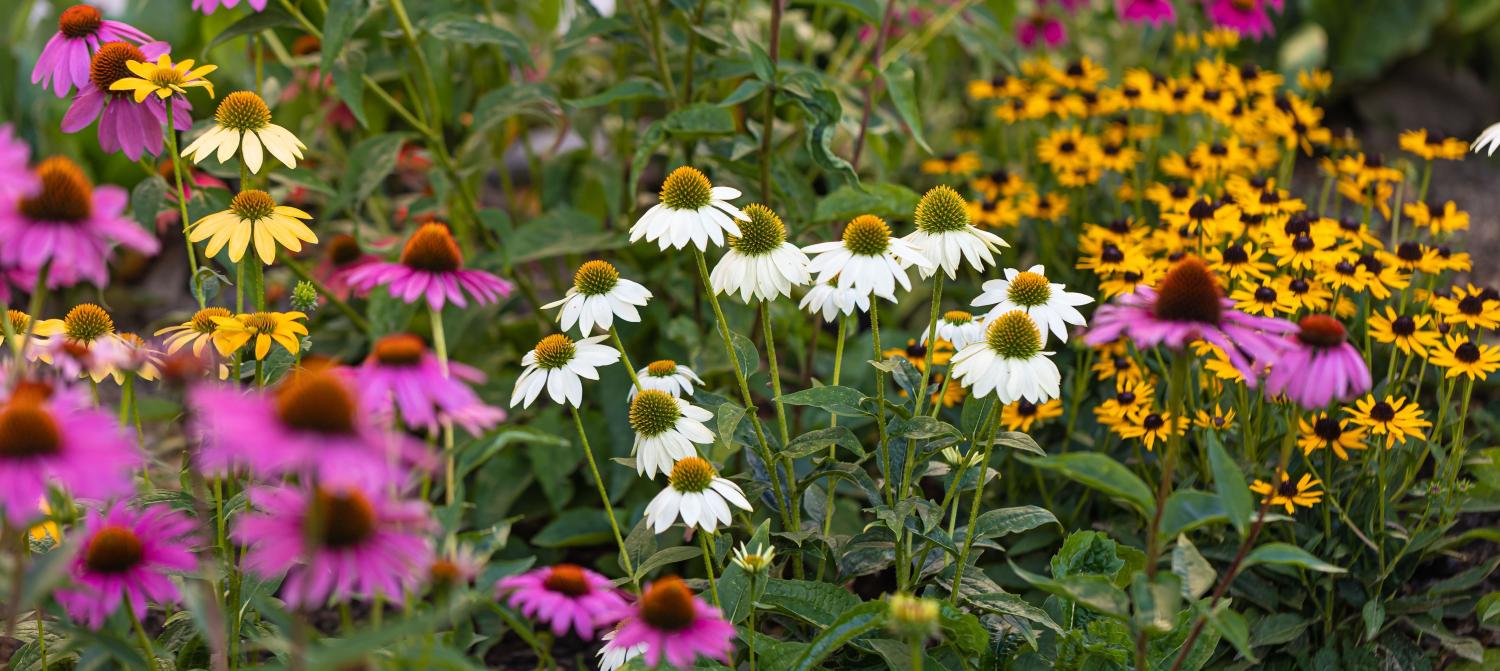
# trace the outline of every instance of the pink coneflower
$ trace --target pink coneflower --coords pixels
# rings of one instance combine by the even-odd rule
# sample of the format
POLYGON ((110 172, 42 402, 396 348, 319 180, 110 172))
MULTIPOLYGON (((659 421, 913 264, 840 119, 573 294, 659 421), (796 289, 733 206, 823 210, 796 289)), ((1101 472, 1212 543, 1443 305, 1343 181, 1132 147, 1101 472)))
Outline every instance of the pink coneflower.
POLYGON ((1061 21, 1055 17, 1045 13, 1037 13, 1028 18, 1018 21, 1017 26, 1017 39, 1021 46, 1028 49, 1035 47, 1040 43, 1049 48, 1057 48, 1066 42, 1067 37, 1065 28, 1061 21))
POLYGON ((35 514, 37 501, 43 498, 50 484, 56 484, 76 498, 106 499, 131 493, 130 472, 142 462, 140 456, 121 432, 115 419, 91 405, 86 392, 47 382, 21 381, 0 404, 0 504, 11 523, 19 525, 35 514))
POLYGON ((29 168, 30 148, 28 144, 15 137, 13 125, 0 123, 0 198, 7 199, 32 195, 39 186, 39 181, 29 168))
POLYGON ((1267 9, 1268 4, 1279 11, 1282 6, 1281 0, 1204 0, 1206 16, 1217 26, 1231 30, 1255 40, 1274 34, 1274 28, 1267 9))
POLYGON ((612 623, 619 613, 628 607, 624 599, 614 588, 609 579, 595 572, 570 564, 560 564, 501 579, 497 585, 497 597, 504 598, 508 594, 507 603, 527 617, 550 625, 553 634, 560 637, 572 629, 581 639, 592 640, 596 629, 612 623))
MULTIPOLYGON (((90 69, 90 83, 81 87, 61 122, 61 129, 68 133, 79 132, 98 119, 98 136, 101 148, 108 152, 121 152, 133 160, 139 160, 143 154, 161 155, 164 145, 163 127, 166 120, 165 104, 159 97, 154 96, 138 104, 128 92, 110 91, 110 85, 121 79, 134 76, 125 65, 128 61, 147 62, 169 51, 165 42, 153 42, 137 47, 121 40, 102 44, 92 58, 90 69)), ((175 96, 170 100, 174 106, 174 128, 182 132, 192 127, 191 106, 184 96, 175 96)))
POLYGON ((1233 309, 1233 301, 1224 298, 1219 284, 1209 269, 1198 258, 1186 257, 1177 263, 1154 288, 1140 287, 1133 293, 1121 296, 1098 310, 1084 341, 1091 346, 1103 346, 1125 335, 1131 338, 1138 348, 1145 349, 1163 345, 1179 350, 1193 340, 1202 340, 1219 346, 1252 387, 1256 384, 1257 370, 1251 359, 1259 365, 1272 364, 1286 345, 1281 335, 1295 331, 1297 326, 1281 319, 1248 315, 1233 309))
POLYGON ((251 488, 248 502, 258 511, 242 517, 232 532, 233 539, 247 547, 243 560, 244 569, 265 579, 287 574, 280 593, 290 607, 318 607, 330 599, 371 598, 380 595, 398 602, 404 593, 423 585, 434 549, 427 535, 433 526, 427 505, 419 500, 400 500, 386 497, 381 490, 347 486, 321 486, 313 491, 281 485, 251 488))
POLYGON ((406 472, 401 466, 429 467, 431 458, 424 446, 405 435, 382 431, 363 409, 367 407, 347 370, 321 363, 311 363, 288 375, 273 391, 244 393, 236 388, 206 385, 193 390, 189 398, 204 443, 196 454, 198 466, 211 473, 229 472, 242 467, 259 476, 277 476, 290 473, 311 474, 326 483, 354 483, 375 486, 401 482, 406 472))
POLYGON ((71 576, 75 587, 58 590, 55 596, 71 617, 96 630, 124 603, 139 618, 144 618, 149 600, 158 604, 178 603, 180 595, 167 573, 192 571, 197 565, 192 550, 195 522, 164 504, 133 510, 117 502, 104 513, 92 509, 88 512, 81 546, 72 563, 71 576))
MULTIPOLYGON (((231 9, 239 5, 241 0, 193 0, 191 7, 206 14, 211 14, 221 6, 231 9)), ((267 4, 267 0, 246 0, 246 4, 256 12, 263 11, 267 4)))
POLYGON ((438 223, 423 224, 408 240, 397 263, 383 262, 372 263, 349 273, 349 285, 361 292, 367 292, 378 286, 385 286, 391 295, 411 304, 424 296, 431 309, 440 310, 449 301, 461 307, 467 306, 466 292, 481 304, 493 303, 509 295, 513 289, 510 283, 488 272, 464 268, 462 254, 446 225, 438 223))
POLYGON ((1118 17, 1123 21, 1130 23, 1149 23, 1158 28, 1164 24, 1174 22, 1176 17, 1176 10, 1171 0, 1115 0, 1118 17))
POLYGON ((111 257, 111 244, 118 243, 145 254, 153 254, 159 249, 158 240, 124 215, 129 198, 126 189, 111 185, 95 187, 76 164, 64 157, 51 157, 38 164, 35 173, 41 185, 33 195, 0 205, 0 264, 16 267, 28 280, 33 279, 44 265, 49 265, 48 288, 61 288, 88 281, 102 288, 108 284, 108 262, 111 257))
POLYGON ((427 581, 430 593, 446 593, 456 589, 466 589, 473 584, 485 567, 484 561, 475 554, 471 547, 463 544, 440 555, 434 554, 429 564, 427 572, 427 581))
POLYGON ((59 18, 59 31, 48 41, 40 55, 32 73, 31 81, 53 89, 57 97, 65 97, 75 86, 82 90, 90 87, 90 62, 92 53, 105 43, 120 40, 143 44, 152 40, 148 35, 125 23, 104 19, 99 10, 89 5, 79 4, 64 10, 59 18))
POLYGON ((430 432, 437 430, 440 418, 450 420, 477 436, 505 419, 503 409, 485 404, 468 385, 482 383, 486 377, 478 369, 455 362, 448 362, 448 375, 443 372, 442 365, 418 336, 402 333, 385 336, 376 341, 369 356, 356 373, 362 397, 376 414, 389 419, 395 412, 408 427, 424 427, 430 432))
POLYGON ((691 669, 698 655, 726 661, 735 633, 734 627, 726 621, 718 610, 693 595, 682 580, 676 577, 663 577, 647 587, 636 605, 624 611, 613 645, 627 649, 642 645, 646 646, 643 657, 647 667, 656 667, 664 658, 671 667, 691 669))
POLYGON ((328 289, 329 293, 345 300, 351 291, 348 281, 349 274, 369 264, 380 262, 380 257, 364 251, 357 240, 350 234, 337 234, 327 239, 323 244, 324 254, 318 265, 313 270, 314 276, 320 279, 328 289))
POLYGON ((1278 358, 1266 379, 1265 393, 1269 399, 1283 395, 1307 409, 1325 408, 1331 401, 1346 401, 1368 392, 1372 384, 1371 375, 1362 356, 1346 339, 1346 330, 1338 320, 1328 315, 1312 314, 1301 319, 1297 333, 1288 339, 1291 344, 1278 358))

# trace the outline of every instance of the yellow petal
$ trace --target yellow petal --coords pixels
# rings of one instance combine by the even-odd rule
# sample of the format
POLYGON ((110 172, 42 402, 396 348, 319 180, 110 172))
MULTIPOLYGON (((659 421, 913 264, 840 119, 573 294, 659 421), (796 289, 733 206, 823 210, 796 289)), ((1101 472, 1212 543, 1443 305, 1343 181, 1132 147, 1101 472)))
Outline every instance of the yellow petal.
POLYGON ((255 358, 258 360, 263 359, 268 354, 272 341, 269 336, 263 334, 256 336, 255 353, 255 358))

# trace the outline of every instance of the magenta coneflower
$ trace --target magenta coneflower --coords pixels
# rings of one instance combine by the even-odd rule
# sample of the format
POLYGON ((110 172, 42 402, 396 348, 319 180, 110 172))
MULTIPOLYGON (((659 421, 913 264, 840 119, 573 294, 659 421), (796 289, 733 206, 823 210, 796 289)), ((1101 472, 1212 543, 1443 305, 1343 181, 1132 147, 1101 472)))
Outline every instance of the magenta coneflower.
POLYGON ((287 574, 280 593, 290 607, 319 607, 331 597, 338 601, 379 595, 398 602, 407 590, 414 590, 424 584, 434 549, 427 535, 433 525, 426 503, 418 500, 397 500, 378 493, 384 490, 347 486, 321 486, 312 491, 286 486, 255 487, 249 491, 249 503, 258 511, 242 517, 232 532, 233 539, 247 547, 243 560, 244 569, 265 579, 287 574))
POLYGON ((1130 23, 1149 23, 1158 28, 1164 24, 1174 22, 1176 17, 1176 10, 1171 0, 1115 0, 1118 17, 1123 21, 1130 23))
POLYGON ((477 436, 505 419, 503 409, 485 404, 468 385, 482 383, 486 377, 478 369, 455 362, 448 362, 448 375, 443 374, 442 365, 417 336, 401 333, 386 336, 376 341, 369 356, 356 373, 362 396, 368 407, 380 416, 390 418, 395 412, 408 427, 420 427, 436 432, 440 419, 448 419, 477 436))
POLYGON ((242 392, 235 388, 205 385, 193 390, 189 400, 204 443, 196 454, 198 466, 210 473, 225 473, 242 467, 259 476, 277 476, 290 473, 311 474, 324 483, 357 483, 375 487, 403 481, 407 466, 431 467, 431 456, 421 444, 408 436, 379 430, 373 417, 362 411, 367 407, 347 370, 315 362, 287 375, 277 388, 268 392, 242 392))
POLYGON ((1049 48, 1056 48, 1065 43, 1067 38, 1066 30, 1062 22, 1055 17, 1045 13, 1036 13, 1029 17, 1018 21, 1016 29, 1018 41, 1022 47, 1029 49, 1041 44, 1049 48))
POLYGON ((21 381, 0 404, 0 504, 11 523, 20 525, 36 514, 36 502, 46 494, 49 484, 56 484, 76 498, 106 499, 131 493, 130 474, 141 462, 140 456, 121 432, 115 418, 91 405, 86 392, 49 382, 21 381))
POLYGON ((49 266, 48 288, 61 288, 87 281, 101 287, 108 285, 107 263, 111 257, 111 244, 118 243, 146 254, 154 254, 159 248, 158 241, 147 231, 128 218, 125 212, 129 197, 126 189, 111 185, 95 187, 76 164, 64 157, 51 157, 39 164, 34 171, 40 184, 34 195, 0 205, 0 264, 15 267, 31 281, 45 264, 49 266))
POLYGON ((351 235, 345 233, 332 236, 323 243, 324 255, 313 271, 314 276, 321 280, 331 293, 341 299, 347 299, 351 291, 348 281, 349 275, 360 268, 381 261, 380 257, 364 251, 359 242, 351 235))
MULTIPOLYGON (((108 152, 120 152, 133 160, 139 160, 143 154, 161 155, 164 145, 163 127, 166 120, 165 103, 159 98, 154 96, 138 104, 129 92, 110 91, 110 85, 121 79, 134 76, 125 65, 129 61, 148 62, 167 52, 169 48, 165 42, 151 42, 139 47, 122 41, 113 41, 101 45, 92 58, 90 68, 90 83, 81 87, 61 122, 61 130, 68 133, 79 132, 98 119, 98 136, 101 148, 108 152)), ((185 96, 175 96, 170 100, 174 107, 174 128, 182 132, 192 127, 191 106, 185 96)))
POLYGON ((1362 356, 1347 340, 1346 330, 1338 320, 1328 315, 1312 314, 1300 319, 1298 332, 1287 340, 1292 344, 1278 358, 1267 377, 1265 391, 1268 399, 1283 395, 1307 409, 1325 408, 1332 401, 1346 401, 1369 391, 1373 380, 1362 356))
POLYGON ((497 597, 504 598, 508 594, 507 603, 527 617, 550 625, 553 634, 560 637, 572 629, 581 639, 592 640, 596 629, 608 626, 627 605, 624 599, 615 589, 609 579, 593 571, 571 564, 558 564, 500 580, 497 585, 497 597))
POLYGON ((0 198, 22 197, 32 195, 39 186, 39 181, 29 168, 30 147, 27 143, 15 137, 13 125, 0 123, 0 198))
POLYGON ((152 41, 148 35, 125 23, 104 19, 99 10, 89 5, 79 4, 64 10, 59 18, 59 30, 44 47, 32 72, 31 81, 53 89, 57 97, 65 97, 74 86, 84 90, 90 86, 90 61, 92 53, 105 43, 120 40, 141 44, 152 41))
POLYGON ((1296 326, 1282 319, 1248 315, 1233 309, 1233 301, 1224 298, 1219 284, 1209 269, 1198 258, 1186 257, 1177 263, 1162 279, 1155 289, 1140 286, 1134 293, 1120 296, 1097 311, 1084 341, 1090 345, 1101 346, 1127 335, 1141 350, 1163 345, 1179 350, 1193 340, 1202 340, 1218 346, 1229 356, 1232 365, 1245 376, 1247 384, 1254 387, 1257 377, 1257 365, 1271 365, 1286 346, 1281 336, 1296 330, 1296 326))
POLYGON ((134 510, 115 502, 106 512, 90 509, 85 523, 82 544, 72 563, 71 576, 75 587, 57 590, 55 596, 72 618, 96 630, 124 603, 138 619, 145 617, 148 601, 160 604, 177 603, 181 596, 167 574, 193 571, 197 564, 193 553, 195 522, 164 504, 134 510))
POLYGON ((1206 17, 1217 26, 1228 29, 1255 40, 1274 34, 1274 28, 1267 9, 1267 4, 1280 10, 1282 5, 1281 0, 1204 0, 1206 17))
POLYGON ((445 224, 429 223, 420 227, 408 240, 397 263, 383 262, 371 263, 350 273, 347 279, 350 285, 361 292, 367 292, 378 286, 386 286, 391 295, 411 304, 424 296, 430 308, 440 311, 447 301, 462 307, 467 305, 466 293, 482 304, 493 303, 509 295, 513 289, 510 283, 488 272, 464 268, 462 253, 445 224))
POLYGON ((643 657, 647 667, 655 667, 664 659, 674 668, 691 668, 699 655, 726 661, 736 629, 723 618, 720 611, 695 596, 680 578, 668 576, 647 586, 636 605, 621 612, 624 616, 613 641, 614 646, 628 649, 640 645, 646 645, 643 657))
MULTIPOLYGON (((240 4, 240 0, 193 0, 191 7, 206 14, 211 14, 218 9, 221 5, 226 8, 233 8, 240 4)), ((263 11, 267 4, 267 0, 246 0, 246 4, 256 12, 263 11)))

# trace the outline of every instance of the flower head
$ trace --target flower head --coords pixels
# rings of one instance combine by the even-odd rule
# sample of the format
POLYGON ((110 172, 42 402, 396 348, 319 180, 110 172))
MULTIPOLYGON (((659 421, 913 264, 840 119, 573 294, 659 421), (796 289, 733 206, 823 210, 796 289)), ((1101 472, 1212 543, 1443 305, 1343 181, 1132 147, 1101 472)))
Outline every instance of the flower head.
POLYGON ((557 564, 500 580, 497 585, 497 594, 528 617, 549 625, 554 635, 561 637, 572 631, 585 640, 591 640, 597 629, 608 624, 626 605, 625 600, 614 587, 609 579, 593 571, 571 564, 557 564))
MULTIPOLYGON (((936 329, 937 340, 949 342, 954 351, 961 349, 983 338, 984 334, 983 320, 966 311, 956 310, 944 312, 938 322, 936 329)), ((927 330, 923 330, 922 345, 927 345, 927 330)))
POLYGON ((669 473, 677 461, 697 454, 694 444, 709 444, 713 442, 713 434, 702 424, 714 418, 712 412, 692 405, 681 399, 664 391, 647 389, 635 395, 631 401, 628 414, 629 424, 635 435, 633 450, 638 474, 653 479, 657 473, 669 473))
POLYGON ((434 526, 425 502, 392 498, 380 488, 320 485, 316 488, 281 486, 252 487, 247 496, 254 511, 240 517, 232 532, 234 539, 247 547, 243 560, 244 570, 265 579, 286 575, 280 594, 290 607, 317 608, 331 598, 338 601, 381 596, 395 601, 422 584, 434 549, 426 533, 434 526))
POLYGON ((1340 418, 1335 414, 1319 412, 1300 419, 1298 443, 1306 455, 1321 449, 1329 449, 1341 460, 1349 460, 1348 450, 1365 450, 1366 430, 1358 425, 1352 425, 1349 420, 1340 418))
POLYGON ((191 156, 194 163, 200 163, 211 154, 216 154, 220 163, 224 163, 238 152, 251 173, 259 173, 266 152, 289 168, 295 168, 297 160, 301 158, 305 145, 288 130, 271 122, 271 111, 262 98, 253 92, 238 91, 229 94, 220 102, 214 117, 215 124, 180 152, 183 157, 191 156))
POLYGON ((1288 515, 1294 514, 1297 507, 1311 507, 1321 502, 1324 491, 1317 489, 1322 483, 1308 474, 1303 474, 1300 479, 1294 482, 1284 469, 1280 472, 1279 485, 1275 486, 1257 478, 1250 486, 1251 491, 1262 495, 1263 501, 1270 504, 1283 506, 1288 515))
POLYGON ((967 387, 975 397, 984 397, 994 393, 1005 405, 1021 399, 1040 404, 1060 395, 1060 372, 1050 358, 1051 352, 1042 351, 1042 336, 1032 318, 1022 311, 1015 310, 1000 315, 989 321, 983 341, 972 343, 955 354, 951 362, 951 373, 955 380, 967 387))
POLYGON ((1445 378, 1465 376, 1472 380, 1485 380, 1490 373, 1500 369, 1500 350, 1475 340, 1467 334, 1449 333, 1444 341, 1430 350, 1428 354, 1428 362, 1445 370, 1445 378))
POLYGON ((799 308, 814 314, 821 314, 824 321, 831 322, 857 312, 869 311, 871 295, 852 287, 842 288, 837 285, 835 279, 827 282, 820 280, 805 294, 799 303, 799 308))
POLYGON ((58 486, 75 498, 105 499, 130 493, 130 472, 141 463, 141 457, 121 432, 115 419, 91 405, 85 392, 54 384, 22 380, 0 402, 0 505, 13 525, 20 525, 36 514, 36 502, 44 497, 50 484, 58 486))
POLYGON ((640 388, 632 386, 628 397, 633 400, 641 390, 653 389, 665 392, 674 397, 693 396, 694 385, 701 385, 705 383, 691 369, 672 360, 663 359, 651 362, 645 367, 637 371, 640 388))
POLYGON ((309 335, 306 326, 299 322, 307 317, 302 312, 257 312, 237 314, 231 317, 214 314, 208 317, 215 324, 211 335, 216 348, 221 356, 228 357, 253 340, 255 360, 263 360, 269 354, 272 343, 278 344, 289 353, 295 355, 301 350, 300 336, 309 335))
POLYGON ((447 301, 466 308, 470 297, 480 304, 491 304, 509 295, 513 289, 510 283, 488 272, 464 267, 462 253, 445 224, 428 223, 419 228, 407 241, 398 263, 372 262, 351 270, 347 277, 348 284, 357 291, 367 292, 378 286, 385 286, 391 295, 411 304, 423 296, 431 309, 441 310, 447 301))
POLYGON ((126 62, 126 66, 134 76, 119 79, 110 85, 110 91, 132 92, 136 103, 141 103, 153 95, 163 100, 178 96, 185 96, 187 88, 201 87, 206 89, 210 97, 214 97, 213 84, 203 77, 216 70, 218 66, 209 64, 193 69, 194 61, 189 59, 173 64, 167 54, 161 54, 154 63, 130 60, 126 62))
POLYGON ((1415 402, 1403 397, 1386 396, 1382 399, 1378 399, 1372 395, 1357 400, 1354 409, 1349 410, 1351 421, 1358 426, 1365 427, 1372 436, 1385 436, 1385 446, 1388 450, 1397 443, 1405 443, 1408 439, 1421 440, 1425 438, 1423 429, 1432 426, 1431 422, 1424 419, 1422 410, 1415 402))
POLYGON ((709 462, 697 456, 689 456, 678 460, 671 468, 668 485, 646 507, 644 517, 657 534, 664 532, 680 517, 684 524, 691 528, 696 527, 711 533, 720 526, 732 524, 730 505, 748 511, 752 509, 742 490, 732 482, 719 476, 709 462))
POLYGON ((757 545, 756 550, 750 550, 746 544, 742 543, 737 547, 731 560, 747 573, 753 575, 765 573, 770 569, 775 557, 774 547, 769 545, 757 545))
POLYGON ((1174 22, 1176 17, 1176 10, 1171 0, 1115 0, 1116 11, 1121 20, 1130 23, 1149 23, 1158 28, 1165 24, 1174 22))
POLYGON ((662 250, 672 247, 679 250, 691 244, 701 251, 706 250, 710 241, 717 245, 724 245, 724 235, 739 236, 741 232, 736 220, 747 220, 747 215, 728 202, 741 196, 738 190, 728 187, 715 187, 703 173, 689 166, 682 166, 673 171, 663 183, 660 193, 660 202, 648 210, 630 229, 630 241, 656 242, 662 250))
POLYGON ((189 235, 190 242, 208 241, 205 251, 207 256, 214 257, 228 244, 229 259, 237 263, 243 258, 252 241, 260 260, 266 265, 272 264, 276 257, 278 244, 293 252, 301 252, 303 241, 316 244, 319 239, 302 220, 311 220, 311 215, 297 208, 277 204, 270 194, 264 191, 251 189, 242 191, 233 198, 228 209, 204 217, 192 225, 189 235))
POLYGON ((726 661, 736 632, 718 610, 694 595, 680 578, 669 576, 647 585, 635 606, 621 611, 622 621, 610 645, 628 650, 643 645, 642 657, 647 667, 656 667, 664 661, 674 668, 691 668, 699 655, 726 661))
POLYGON ((903 238, 909 245, 918 250, 937 267, 917 265, 923 277, 929 277, 940 267, 950 279, 955 279, 958 267, 965 261, 977 271, 982 272, 994 263, 994 254, 997 248, 1009 246, 1001 237, 972 225, 967 201, 950 187, 943 185, 929 190, 919 201, 914 214, 915 231, 903 238))
POLYGON ((859 294, 876 296, 896 302, 894 290, 898 283, 906 291, 912 287, 906 269, 913 265, 927 269, 936 267, 923 253, 903 239, 892 237, 891 230, 885 221, 872 215, 861 215, 848 223, 844 229, 841 240, 815 244, 804 248, 804 251, 815 255, 808 267, 819 283, 834 283, 839 290, 852 289, 859 294))
POLYGON ((114 41, 122 41, 142 44, 152 41, 148 35, 125 23, 105 19, 97 8, 83 3, 66 8, 58 17, 58 30, 47 43, 40 54, 31 74, 32 83, 52 88, 57 97, 64 97, 75 87, 85 91, 89 87, 90 55, 99 50, 102 44, 114 41))
POLYGON ((482 383, 486 377, 478 369, 456 362, 447 362, 446 367, 427 348, 419 337, 405 332, 384 336, 376 341, 363 365, 354 371, 368 408, 383 418, 398 418, 408 426, 425 428, 429 432, 436 432, 442 419, 451 421, 477 436, 505 419, 505 411, 484 403, 469 385, 482 383))
POLYGON ((528 408, 545 388, 553 402, 579 407, 582 401, 582 378, 598 380, 597 368, 616 363, 621 357, 620 351, 600 343, 609 336, 601 335, 575 341, 562 334, 555 334, 542 338, 535 347, 522 358, 523 371, 517 379, 510 402, 512 408, 519 403, 528 408))
POLYGON ((602 260, 592 260, 580 265, 574 276, 574 284, 562 299, 543 305, 543 310, 562 306, 557 318, 564 331, 571 330, 577 323, 580 335, 586 337, 591 334, 596 326, 604 330, 612 329, 615 317, 630 322, 640 322, 639 307, 644 307, 652 296, 651 292, 639 283, 621 277, 614 265, 602 260))
POLYGON ((33 195, 40 184, 39 178, 31 172, 28 166, 31 150, 29 144, 15 137, 15 128, 11 123, 0 124, 0 197, 7 200, 16 197, 33 195))
POLYGON ((196 525, 191 519, 162 503, 135 510, 116 502, 103 512, 93 509, 89 510, 81 536, 80 549, 74 557, 70 572, 74 587, 57 590, 56 597, 70 616, 97 630, 123 604, 139 618, 146 616, 148 601, 160 604, 175 604, 181 596, 168 574, 190 572, 198 565, 191 549, 196 525))
POLYGON ((1332 401, 1349 400, 1368 391, 1372 383, 1369 371, 1362 356, 1347 340, 1345 327, 1336 319, 1328 315, 1314 314, 1301 318, 1298 333, 1288 339, 1289 345, 1272 366, 1266 380, 1265 393, 1271 398, 1283 395, 1307 409, 1322 408, 1332 401))
POLYGON ((936 600, 898 593, 890 596, 887 601, 889 615, 887 623, 888 629, 899 637, 909 640, 924 641, 938 633, 940 624, 939 619, 940 605, 936 600))
MULTIPOLYGON (((166 103, 156 97, 137 104, 128 92, 111 91, 110 86, 116 81, 132 75, 126 65, 130 61, 144 61, 167 52, 169 46, 162 42, 152 42, 138 46, 122 41, 103 43, 95 52, 90 63, 89 85, 81 87, 63 118, 60 127, 66 133, 79 132, 98 119, 98 137, 101 148, 108 152, 120 151, 132 160, 140 160, 144 154, 160 155, 164 146, 163 126, 166 119, 166 103)), ((174 128, 179 131, 191 129, 191 104, 184 98, 172 99, 174 128)))
POLYGON ((1044 337, 1049 333, 1066 342, 1068 325, 1082 326, 1086 320, 1076 307, 1093 302, 1093 298, 1083 294, 1064 291, 1064 284, 1048 282, 1042 265, 1036 265, 1025 271, 1010 268, 1005 270, 1005 279, 987 280, 982 287, 982 293, 971 303, 976 306, 991 305, 987 319, 1014 310, 1020 310, 1033 318, 1044 337))
POLYGON ((807 284, 812 280, 808 270, 809 259, 803 251, 787 241, 787 230, 780 217, 767 207, 759 204, 752 204, 743 209, 746 219, 739 222, 740 234, 728 237, 728 250, 711 273, 710 283, 715 292, 731 294, 738 293, 742 301, 749 302, 752 296, 760 301, 769 301, 782 296, 789 296, 793 287, 807 284))

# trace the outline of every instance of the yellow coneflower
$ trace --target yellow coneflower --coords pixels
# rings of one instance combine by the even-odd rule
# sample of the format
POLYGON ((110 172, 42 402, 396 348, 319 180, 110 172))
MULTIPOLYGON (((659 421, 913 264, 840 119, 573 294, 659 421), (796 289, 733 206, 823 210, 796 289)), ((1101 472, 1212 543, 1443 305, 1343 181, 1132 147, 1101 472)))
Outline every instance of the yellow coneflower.
POLYGON ((200 163, 212 153, 222 163, 238 153, 251 173, 259 173, 266 152, 289 168, 295 168, 305 146, 296 136, 286 129, 273 123, 270 109, 260 96, 253 92, 239 91, 227 95, 219 104, 214 117, 214 125, 182 150, 181 155, 185 157, 191 156, 194 163, 200 163))
POLYGON ((308 334, 307 327, 298 321, 307 318, 302 312, 257 312, 248 314, 239 314, 231 317, 217 316, 210 317, 216 325, 212 340, 221 355, 227 357, 254 339, 254 355, 257 360, 265 359, 273 341, 295 356, 300 350, 300 337, 308 334))
POLYGON ((297 208, 277 204, 268 192, 253 189, 239 192, 231 202, 229 209, 205 216, 191 226, 189 236, 191 242, 208 241, 205 252, 211 258, 228 245, 230 261, 239 262, 253 240, 257 254, 265 265, 274 263, 278 244, 293 252, 301 251, 303 242, 317 244, 318 238, 302 220, 311 220, 311 215, 297 208))
POLYGON ((1420 407, 1414 402, 1408 402, 1407 398, 1387 395, 1381 400, 1377 400, 1372 394, 1356 401, 1355 408, 1347 410, 1354 424, 1367 428, 1372 435, 1385 436, 1385 446, 1388 450, 1398 442, 1404 443, 1408 438, 1422 441, 1425 437, 1423 429, 1432 426, 1431 422, 1424 419, 1420 407))
POLYGON ((1295 514, 1297 507, 1309 508, 1321 502, 1323 492, 1317 489, 1322 484, 1320 480, 1312 478, 1310 474, 1304 474, 1294 482, 1285 470, 1281 471, 1280 486, 1273 488, 1271 483, 1257 479, 1249 486, 1252 492, 1262 495, 1262 503, 1283 506, 1287 514, 1295 514))
POLYGON ((173 354, 183 347, 191 344, 194 356, 201 356, 204 347, 212 342, 218 327, 215 317, 227 318, 233 316, 229 310, 221 307, 211 306, 198 311, 187 321, 180 324, 160 329, 153 334, 159 336, 168 335, 164 342, 168 355, 173 354))
POLYGON ((193 69, 194 61, 189 59, 173 64, 168 55, 162 54, 154 63, 127 61, 126 66, 135 76, 118 79, 109 86, 111 91, 132 92, 136 103, 141 103, 152 95, 165 99, 178 95, 186 95, 186 88, 201 87, 206 89, 212 99, 214 95, 212 83, 203 77, 216 70, 218 66, 209 64, 193 69))

